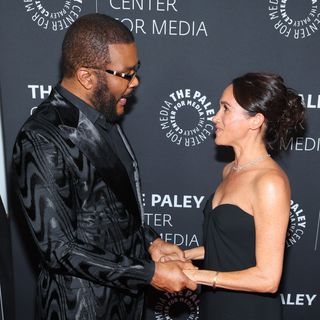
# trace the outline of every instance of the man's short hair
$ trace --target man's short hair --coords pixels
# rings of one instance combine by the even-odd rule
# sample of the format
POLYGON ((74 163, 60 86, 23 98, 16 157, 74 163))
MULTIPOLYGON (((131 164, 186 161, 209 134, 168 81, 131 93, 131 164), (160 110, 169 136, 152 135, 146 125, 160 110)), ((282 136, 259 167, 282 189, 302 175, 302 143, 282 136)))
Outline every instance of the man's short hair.
POLYGON ((93 67, 103 67, 110 62, 110 59, 108 47, 111 44, 120 44, 133 43, 134 39, 133 35, 129 29, 121 22, 109 16, 103 14, 95 13, 82 16, 70 26, 65 35, 62 46, 61 69, 61 73, 62 77, 73 77, 78 68, 82 66, 93 67))

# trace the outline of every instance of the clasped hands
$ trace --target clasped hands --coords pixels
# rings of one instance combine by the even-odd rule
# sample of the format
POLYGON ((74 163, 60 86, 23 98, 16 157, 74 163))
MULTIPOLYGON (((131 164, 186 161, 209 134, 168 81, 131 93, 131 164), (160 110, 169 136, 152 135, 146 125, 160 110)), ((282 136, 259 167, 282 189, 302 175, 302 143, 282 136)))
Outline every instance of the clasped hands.
POLYGON ((187 288, 194 291, 197 287, 197 284, 186 275, 189 271, 197 269, 190 260, 186 260, 183 251, 176 245, 166 242, 159 238, 153 242, 149 248, 149 252, 155 264, 155 272, 150 284, 159 290, 171 292, 177 292, 187 288))

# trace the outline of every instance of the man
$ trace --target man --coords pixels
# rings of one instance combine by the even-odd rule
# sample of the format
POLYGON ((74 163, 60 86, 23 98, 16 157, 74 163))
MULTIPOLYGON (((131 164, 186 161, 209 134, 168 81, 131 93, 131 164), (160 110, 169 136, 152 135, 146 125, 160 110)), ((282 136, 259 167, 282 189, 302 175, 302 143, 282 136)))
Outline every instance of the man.
POLYGON ((143 303, 143 290, 148 283, 159 289, 175 292, 185 288, 195 289, 196 285, 183 274, 182 269, 193 268, 189 262, 179 261, 160 262, 161 257, 172 253, 184 260, 182 251, 176 246, 162 241, 151 228, 143 224, 143 212, 137 167, 133 154, 123 133, 116 122, 124 113, 127 100, 139 83, 136 73, 139 63, 135 42, 130 31, 120 22, 102 14, 91 14, 79 18, 68 30, 63 41, 61 66, 62 80, 21 129, 14 148, 13 163, 18 180, 19 192, 34 239, 41 253, 42 264, 38 282, 38 319, 106 319, 141 319, 143 303))

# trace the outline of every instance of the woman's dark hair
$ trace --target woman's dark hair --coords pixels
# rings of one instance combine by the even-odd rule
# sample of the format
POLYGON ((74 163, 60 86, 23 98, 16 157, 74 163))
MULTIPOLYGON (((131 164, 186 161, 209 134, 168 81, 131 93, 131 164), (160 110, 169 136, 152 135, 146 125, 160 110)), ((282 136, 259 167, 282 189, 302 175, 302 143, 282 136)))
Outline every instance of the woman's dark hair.
POLYGON ((287 144, 291 138, 300 134, 304 123, 305 108, 302 99, 295 90, 286 87, 282 77, 276 74, 264 73, 248 73, 237 78, 232 81, 233 87, 233 94, 239 105, 247 111, 249 115, 253 116, 259 113, 263 114, 265 118, 266 130, 264 138, 268 151, 275 153, 280 150, 281 143, 287 144))
POLYGON ((134 42, 134 37, 128 28, 122 22, 104 14, 95 13, 85 15, 76 20, 69 28, 65 35, 62 46, 62 54, 60 66, 61 77, 72 77, 80 66, 96 67, 103 67, 110 62, 108 46, 112 44, 126 44, 134 42))

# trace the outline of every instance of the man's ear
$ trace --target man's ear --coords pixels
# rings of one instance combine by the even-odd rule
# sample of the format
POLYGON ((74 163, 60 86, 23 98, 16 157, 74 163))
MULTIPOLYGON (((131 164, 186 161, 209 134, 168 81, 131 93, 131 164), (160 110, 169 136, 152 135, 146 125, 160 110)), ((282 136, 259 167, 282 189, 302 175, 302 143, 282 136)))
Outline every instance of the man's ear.
POLYGON ((263 114, 261 113, 257 113, 255 116, 251 117, 251 121, 250 128, 253 130, 260 128, 264 124, 265 118, 263 114))
POLYGON ((80 84, 87 90, 91 90, 94 84, 94 76, 92 72, 87 68, 81 67, 77 70, 76 75, 77 79, 80 84))

